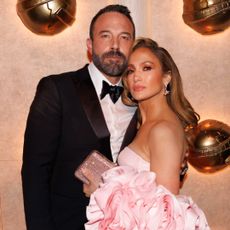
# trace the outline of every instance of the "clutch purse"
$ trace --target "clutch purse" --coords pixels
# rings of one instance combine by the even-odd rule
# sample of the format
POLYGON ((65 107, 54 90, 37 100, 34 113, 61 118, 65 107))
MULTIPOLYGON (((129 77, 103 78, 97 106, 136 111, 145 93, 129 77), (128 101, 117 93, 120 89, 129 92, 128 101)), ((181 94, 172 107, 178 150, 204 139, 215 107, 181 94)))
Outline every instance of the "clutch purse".
POLYGON ((101 175, 106 171, 116 166, 116 164, 111 161, 99 152, 95 150, 93 150, 81 164, 75 171, 74 175, 80 180, 84 183, 89 184, 89 180, 86 178, 88 177, 83 174, 90 174, 90 178, 93 178, 94 182, 98 185, 101 181, 101 175))

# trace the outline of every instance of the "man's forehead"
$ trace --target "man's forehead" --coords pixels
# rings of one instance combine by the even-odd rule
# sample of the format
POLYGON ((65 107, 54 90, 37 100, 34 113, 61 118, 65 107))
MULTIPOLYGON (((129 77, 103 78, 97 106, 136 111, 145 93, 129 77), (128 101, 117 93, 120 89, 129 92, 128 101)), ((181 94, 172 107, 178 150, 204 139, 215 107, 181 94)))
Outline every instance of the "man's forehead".
POLYGON ((124 30, 124 32, 128 32, 133 33, 133 31, 134 29, 132 24, 128 17, 118 12, 107 12, 99 16, 95 23, 94 28, 94 29, 105 30, 109 30, 111 28, 119 30, 124 30))

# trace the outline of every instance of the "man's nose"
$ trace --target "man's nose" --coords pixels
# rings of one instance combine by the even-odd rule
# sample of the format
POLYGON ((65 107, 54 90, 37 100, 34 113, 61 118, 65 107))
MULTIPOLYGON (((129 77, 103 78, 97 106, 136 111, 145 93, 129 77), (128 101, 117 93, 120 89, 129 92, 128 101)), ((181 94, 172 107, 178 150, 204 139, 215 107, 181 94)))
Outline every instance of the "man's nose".
POLYGON ((119 48, 119 39, 117 38, 113 38, 112 41, 111 48, 115 50, 118 50, 119 48))

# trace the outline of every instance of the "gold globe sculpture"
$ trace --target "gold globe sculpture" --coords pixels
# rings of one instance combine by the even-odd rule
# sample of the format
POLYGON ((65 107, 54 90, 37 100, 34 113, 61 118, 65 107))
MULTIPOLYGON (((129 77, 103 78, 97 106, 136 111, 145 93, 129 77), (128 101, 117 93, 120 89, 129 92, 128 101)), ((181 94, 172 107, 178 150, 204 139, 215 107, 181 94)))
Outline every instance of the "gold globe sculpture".
POLYGON ((199 171, 209 173, 215 172, 229 165, 230 157, 230 127, 227 125, 219 121, 208 119, 210 120, 205 120, 199 123, 197 127, 193 133, 194 147, 190 151, 188 159, 189 163, 193 166, 199 171))
POLYGON ((76 0, 18 0, 16 7, 17 13, 24 25, 31 31, 36 34, 43 35, 54 35, 61 32, 69 26, 71 26, 75 20, 76 6, 76 0))
POLYGON ((217 33, 223 31, 229 27, 230 25, 230 0, 184 0, 183 14, 182 16, 185 23, 193 29, 198 32, 204 35, 208 35, 217 33))

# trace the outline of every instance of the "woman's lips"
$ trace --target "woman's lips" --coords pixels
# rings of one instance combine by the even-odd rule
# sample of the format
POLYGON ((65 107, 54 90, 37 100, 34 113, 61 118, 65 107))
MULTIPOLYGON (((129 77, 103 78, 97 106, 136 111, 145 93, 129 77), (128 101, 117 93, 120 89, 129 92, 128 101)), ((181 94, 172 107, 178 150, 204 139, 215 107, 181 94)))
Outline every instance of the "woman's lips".
POLYGON ((139 85, 135 86, 133 88, 134 93, 135 92, 140 92, 141 91, 146 87, 139 85))

